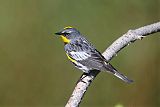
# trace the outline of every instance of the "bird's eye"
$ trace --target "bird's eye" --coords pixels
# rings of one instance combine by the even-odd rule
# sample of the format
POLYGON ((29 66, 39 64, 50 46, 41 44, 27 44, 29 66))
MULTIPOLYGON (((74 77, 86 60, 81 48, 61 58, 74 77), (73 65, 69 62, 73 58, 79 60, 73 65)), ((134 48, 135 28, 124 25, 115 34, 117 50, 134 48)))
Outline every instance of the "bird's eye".
POLYGON ((62 34, 67 35, 70 33, 65 32, 62 34))

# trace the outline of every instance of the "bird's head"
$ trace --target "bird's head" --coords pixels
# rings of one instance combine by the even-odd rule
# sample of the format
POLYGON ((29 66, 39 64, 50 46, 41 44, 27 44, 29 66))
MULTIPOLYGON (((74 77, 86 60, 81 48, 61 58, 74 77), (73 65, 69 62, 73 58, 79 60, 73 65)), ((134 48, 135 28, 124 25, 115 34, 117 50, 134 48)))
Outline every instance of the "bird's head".
POLYGON ((56 35, 60 35, 61 36, 64 43, 66 44, 73 40, 75 38, 79 36, 80 34, 80 32, 76 29, 72 27, 68 26, 69 27, 62 28, 64 29, 59 32, 55 33, 56 35))

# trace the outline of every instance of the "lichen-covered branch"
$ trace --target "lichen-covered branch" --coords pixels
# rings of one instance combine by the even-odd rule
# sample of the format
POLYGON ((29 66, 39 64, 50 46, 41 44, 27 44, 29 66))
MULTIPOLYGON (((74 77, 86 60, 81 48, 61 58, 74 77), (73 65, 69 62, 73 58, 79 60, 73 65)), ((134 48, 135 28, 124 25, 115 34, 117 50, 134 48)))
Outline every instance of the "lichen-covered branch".
MULTIPOLYGON (((156 23, 139 28, 134 30, 130 30, 125 34, 123 35, 114 42, 103 52, 103 56, 105 57, 108 62, 122 49, 135 41, 140 39, 140 40, 148 35, 158 32, 160 32, 160 22, 158 22, 156 23)), ((66 107, 78 107, 84 95, 87 90, 87 89, 92 82, 99 73, 101 71, 96 70, 94 71, 92 71, 88 74, 84 74, 86 73, 82 74, 82 75, 78 82, 77 83, 75 88, 66 105, 66 107)))

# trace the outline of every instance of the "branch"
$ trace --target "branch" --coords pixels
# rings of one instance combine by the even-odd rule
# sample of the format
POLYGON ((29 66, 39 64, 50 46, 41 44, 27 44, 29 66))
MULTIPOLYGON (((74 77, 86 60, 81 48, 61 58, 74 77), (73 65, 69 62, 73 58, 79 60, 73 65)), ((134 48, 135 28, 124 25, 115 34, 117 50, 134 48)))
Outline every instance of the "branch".
MULTIPOLYGON (((119 51, 130 44, 136 41, 136 40, 140 40, 148 35, 158 32, 160 32, 160 22, 158 22, 156 23, 139 28, 134 30, 130 30, 125 34, 123 35, 119 38, 110 46, 103 52, 103 56, 105 57, 108 62, 115 56, 116 56, 119 51)), ((84 95, 87 90, 87 89, 95 78, 99 73, 101 71, 95 70, 93 71, 92 71, 88 74, 83 73, 76 85, 76 86, 71 96, 66 105, 66 107, 78 107, 81 102, 82 99, 84 95)))

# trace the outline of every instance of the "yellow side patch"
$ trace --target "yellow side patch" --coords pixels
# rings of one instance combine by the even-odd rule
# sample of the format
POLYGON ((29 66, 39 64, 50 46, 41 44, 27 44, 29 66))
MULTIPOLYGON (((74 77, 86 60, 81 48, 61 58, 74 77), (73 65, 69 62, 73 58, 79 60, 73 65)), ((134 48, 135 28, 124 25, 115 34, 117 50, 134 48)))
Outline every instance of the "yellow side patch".
POLYGON ((71 41, 65 37, 66 36, 61 35, 62 39, 64 43, 69 43, 71 41))
POLYGON ((63 29, 72 28, 74 27, 68 26, 63 29))
POLYGON ((66 53, 67 57, 70 61, 75 63, 77 61, 73 59, 66 53))

